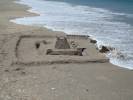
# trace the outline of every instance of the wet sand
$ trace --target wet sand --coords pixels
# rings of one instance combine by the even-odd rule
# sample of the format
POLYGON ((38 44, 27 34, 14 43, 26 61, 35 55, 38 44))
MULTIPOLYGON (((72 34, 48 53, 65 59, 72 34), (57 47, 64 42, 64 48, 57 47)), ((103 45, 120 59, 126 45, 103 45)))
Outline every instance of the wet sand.
MULTIPOLYGON (((133 100, 133 81, 132 77, 133 75, 133 71, 126 69, 110 64, 108 60, 104 54, 100 53, 96 48, 95 44, 88 42, 91 40, 82 37, 82 36, 77 37, 75 36, 68 36, 64 33, 60 32, 56 32, 40 27, 19 25, 9 22, 10 19, 26 16, 36 16, 36 14, 30 13, 25 10, 30 9, 26 6, 13 3, 14 0, 1 0, 0 3, 0 100, 133 100), (58 49, 55 49, 56 40, 56 36, 63 37, 67 37, 67 38, 71 48, 73 40, 77 46, 81 48, 85 48, 87 49, 83 52, 83 56, 59 55, 46 55, 47 49, 51 49, 54 51, 58 51, 58 49), (40 44, 40 48, 36 49, 34 44, 37 42, 42 40, 46 40, 46 43, 40 44)), ((72 51, 68 49, 67 51, 72 51)))

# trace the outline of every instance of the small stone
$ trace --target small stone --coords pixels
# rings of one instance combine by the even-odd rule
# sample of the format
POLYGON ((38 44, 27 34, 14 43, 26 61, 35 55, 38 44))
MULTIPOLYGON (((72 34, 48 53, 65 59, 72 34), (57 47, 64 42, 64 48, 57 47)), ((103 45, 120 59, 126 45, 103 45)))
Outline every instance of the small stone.
POLYGON ((87 92, 90 90, 86 89, 87 92))
POLYGON ((10 71, 7 69, 3 71, 8 72, 10 71))
POLYGON ((16 68, 15 71, 20 71, 22 69, 20 68, 16 68))
POLYGON ((35 45, 36 49, 39 49, 40 45, 40 42, 36 42, 35 45))
POLYGON ((95 43, 93 44, 97 43, 97 41, 92 39, 91 38, 90 43, 95 43))
POLYGON ((99 51, 99 52, 104 53, 111 51, 107 48, 109 47, 103 46, 102 47, 99 51))
POLYGON ((22 75, 25 75, 27 73, 25 72, 21 72, 22 75))
POLYGON ((55 90, 57 88, 51 88, 51 90, 55 90))

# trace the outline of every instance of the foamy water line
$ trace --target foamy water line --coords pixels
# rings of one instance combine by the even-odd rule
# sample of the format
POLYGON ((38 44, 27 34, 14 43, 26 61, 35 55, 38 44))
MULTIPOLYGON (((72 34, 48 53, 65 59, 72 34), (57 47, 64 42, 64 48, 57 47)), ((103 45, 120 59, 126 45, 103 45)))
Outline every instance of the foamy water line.
MULTIPOLYGON (((122 22, 117 22, 113 21, 113 18, 117 16, 129 16, 129 15, 122 13, 114 13, 108 10, 103 9, 99 8, 95 8, 87 6, 72 6, 69 4, 61 2, 48 1, 36 0, 22 0, 16 3, 24 4, 29 5, 27 6, 33 7, 28 11, 36 13, 41 15, 39 16, 31 17, 27 17, 16 19, 11 21, 16 23, 18 24, 31 25, 35 25, 42 26, 58 31, 62 31, 69 34, 80 34, 89 35, 96 39, 98 42, 98 46, 103 45, 109 46, 117 48, 116 50, 107 55, 110 59, 110 62, 116 65, 127 68, 132 69, 133 69, 133 47, 133 39, 131 36, 133 32, 133 27, 130 25, 126 23, 122 22)), ((132 17, 131 13, 129 17, 132 17)))

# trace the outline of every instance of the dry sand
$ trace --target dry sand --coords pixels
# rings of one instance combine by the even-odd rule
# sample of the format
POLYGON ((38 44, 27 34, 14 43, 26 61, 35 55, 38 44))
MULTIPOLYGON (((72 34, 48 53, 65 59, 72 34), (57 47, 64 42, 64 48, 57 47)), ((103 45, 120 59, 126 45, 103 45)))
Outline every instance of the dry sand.
POLYGON ((75 45, 76 43, 80 47, 85 47, 86 49, 83 56, 71 56, 55 55, 57 56, 51 55, 45 55, 46 48, 54 49, 54 45, 56 42, 56 36, 65 36, 65 34, 61 32, 54 32, 50 30, 43 28, 39 27, 18 25, 13 23, 8 22, 10 19, 20 17, 37 15, 35 14, 29 13, 26 11, 28 7, 20 5, 13 3, 14 0, 0 0, 0 100, 133 100, 133 71, 115 66, 109 63, 107 58, 103 54, 99 53, 94 44, 90 43, 89 40, 81 37, 77 37, 69 36, 67 38, 69 43, 76 41, 75 45), (41 47, 37 51, 34 46, 37 41, 41 41, 45 39, 48 43, 52 43, 46 46, 41 43, 41 47))

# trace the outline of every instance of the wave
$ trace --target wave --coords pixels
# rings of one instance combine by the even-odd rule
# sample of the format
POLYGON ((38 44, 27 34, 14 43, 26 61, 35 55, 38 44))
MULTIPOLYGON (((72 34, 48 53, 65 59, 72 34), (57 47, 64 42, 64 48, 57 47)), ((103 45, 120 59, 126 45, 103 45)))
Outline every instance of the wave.
POLYGON ((133 69, 133 37, 131 37, 133 34, 133 26, 124 22, 116 21, 112 20, 117 17, 128 16, 133 17, 133 15, 131 14, 120 13, 112 12, 108 10, 100 8, 96 8, 87 6, 83 6, 77 5, 78 6, 73 6, 70 4, 62 2, 51 1, 35 0, 20 0, 20 1, 16 3, 25 4, 33 8, 28 11, 38 13, 40 14, 40 16, 30 17, 19 18, 11 21, 16 23, 18 24, 31 25, 35 25, 42 26, 58 31, 62 31, 69 34, 79 34, 88 35, 94 38, 98 41, 98 46, 102 45, 114 47, 126 57, 123 59, 119 59, 121 58, 117 56, 120 54, 114 56, 115 53, 113 52, 109 55, 111 63, 121 66, 126 68, 133 69))

